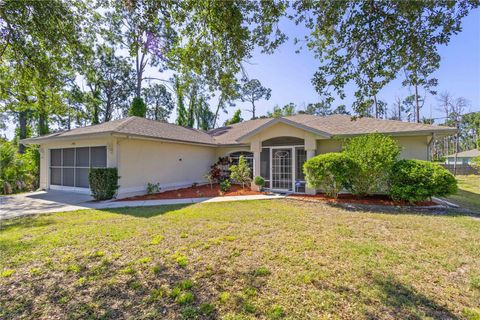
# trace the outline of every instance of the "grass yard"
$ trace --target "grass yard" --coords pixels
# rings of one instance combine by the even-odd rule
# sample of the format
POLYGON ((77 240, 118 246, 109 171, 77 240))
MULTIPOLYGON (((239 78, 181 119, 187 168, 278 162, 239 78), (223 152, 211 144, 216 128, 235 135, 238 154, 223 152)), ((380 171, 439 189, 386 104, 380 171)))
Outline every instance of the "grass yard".
POLYGON ((0 318, 143 319, 336 319, 480 319, 480 220, 472 216, 393 213, 352 212, 322 204, 287 200, 271 200, 122 209, 103 211, 89 210, 19 219, 0 222, 0 318))
POLYGON ((453 201, 461 206, 469 209, 480 214, 480 175, 469 175, 467 176, 457 176, 458 183, 459 189, 458 193, 454 195, 449 197, 448 199, 453 201))

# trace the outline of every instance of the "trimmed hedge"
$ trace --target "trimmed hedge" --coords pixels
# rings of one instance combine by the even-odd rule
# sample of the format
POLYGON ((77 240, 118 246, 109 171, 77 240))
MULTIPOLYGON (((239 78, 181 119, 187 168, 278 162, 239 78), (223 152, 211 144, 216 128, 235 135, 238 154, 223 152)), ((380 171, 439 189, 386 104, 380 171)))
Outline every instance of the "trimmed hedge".
POLYGON ((96 200, 106 200, 110 199, 114 197, 119 187, 118 182, 119 178, 117 168, 91 168, 89 172, 89 182, 92 195, 96 200))
POLYGON ((345 188, 350 188, 352 179, 356 174, 358 172, 359 168, 355 161, 343 153, 328 153, 326 154, 318 155, 306 161, 303 168, 308 186, 316 189, 321 188, 325 192, 327 196, 337 198, 340 191, 345 188))
POLYGON ((404 200, 412 203, 428 199, 434 196, 444 196, 454 194, 458 189, 455 177, 446 169, 436 164, 430 162, 419 160, 400 160, 394 164, 390 178, 390 194, 394 200, 404 200))

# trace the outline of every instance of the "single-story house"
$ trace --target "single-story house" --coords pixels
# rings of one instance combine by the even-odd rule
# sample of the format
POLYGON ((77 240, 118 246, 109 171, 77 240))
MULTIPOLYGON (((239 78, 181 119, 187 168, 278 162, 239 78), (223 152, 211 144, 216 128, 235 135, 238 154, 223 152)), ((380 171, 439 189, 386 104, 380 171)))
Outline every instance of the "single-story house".
POLYGON ((215 129, 205 132, 168 123, 133 117, 22 140, 22 144, 35 144, 40 146, 40 188, 45 189, 59 189, 89 192, 88 173, 90 167, 117 167, 120 176, 118 198, 145 193, 147 183, 159 183, 163 191, 205 182, 205 174, 219 157, 229 156, 234 159, 243 154, 251 163, 254 175, 265 177, 267 189, 286 192, 316 193, 306 188, 302 168, 303 162, 318 154, 341 151, 344 138, 376 132, 392 136, 402 148, 401 157, 428 160, 432 138, 454 134, 456 129, 448 127, 370 118, 353 119, 347 115, 318 116, 299 114, 299 115, 275 118, 259 118, 215 129))
POLYGON ((455 156, 456 158, 456 164, 459 165, 470 165, 472 160, 476 157, 480 157, 480 150, 476 149, 460 152, 457 155, 453 154, 446 156, 445 163, 446 164, 451 164, 451 165, 455 164, 455 156))

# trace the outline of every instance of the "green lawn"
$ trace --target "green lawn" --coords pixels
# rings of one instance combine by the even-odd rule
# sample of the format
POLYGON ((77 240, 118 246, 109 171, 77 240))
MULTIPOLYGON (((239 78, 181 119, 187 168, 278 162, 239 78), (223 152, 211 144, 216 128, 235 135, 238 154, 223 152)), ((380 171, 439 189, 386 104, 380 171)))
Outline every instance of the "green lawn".
POLYGON ((470 175, 466 176, 457 176, 459 190, 457 194, 449 197, 448 199, 462 206, 475 212, 480 213, 480 175, 470 175))
POLYGON ((472 216, 436 214, 352 212, 322 204, 314 204, 291 200, 272 200, 123 209, 104 211, 89 210, 40 216, 0 222, 0 318, 155 319, 337 319, 453 319, 457 318, 480 319, 480 220, 472 216))

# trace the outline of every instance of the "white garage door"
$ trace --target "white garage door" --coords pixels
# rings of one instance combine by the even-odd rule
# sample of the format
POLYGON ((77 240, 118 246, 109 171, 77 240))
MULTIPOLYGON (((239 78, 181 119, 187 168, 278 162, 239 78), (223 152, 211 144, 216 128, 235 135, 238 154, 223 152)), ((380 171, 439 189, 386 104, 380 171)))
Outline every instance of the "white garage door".
POLYGON ((59 186, 83 188, 89 188, 88 178, 89 168, 101 168, 106 167, 106 147, 102 146, 100 147, 86 147, 76 148, 50 149, 50 185, 59 186))

